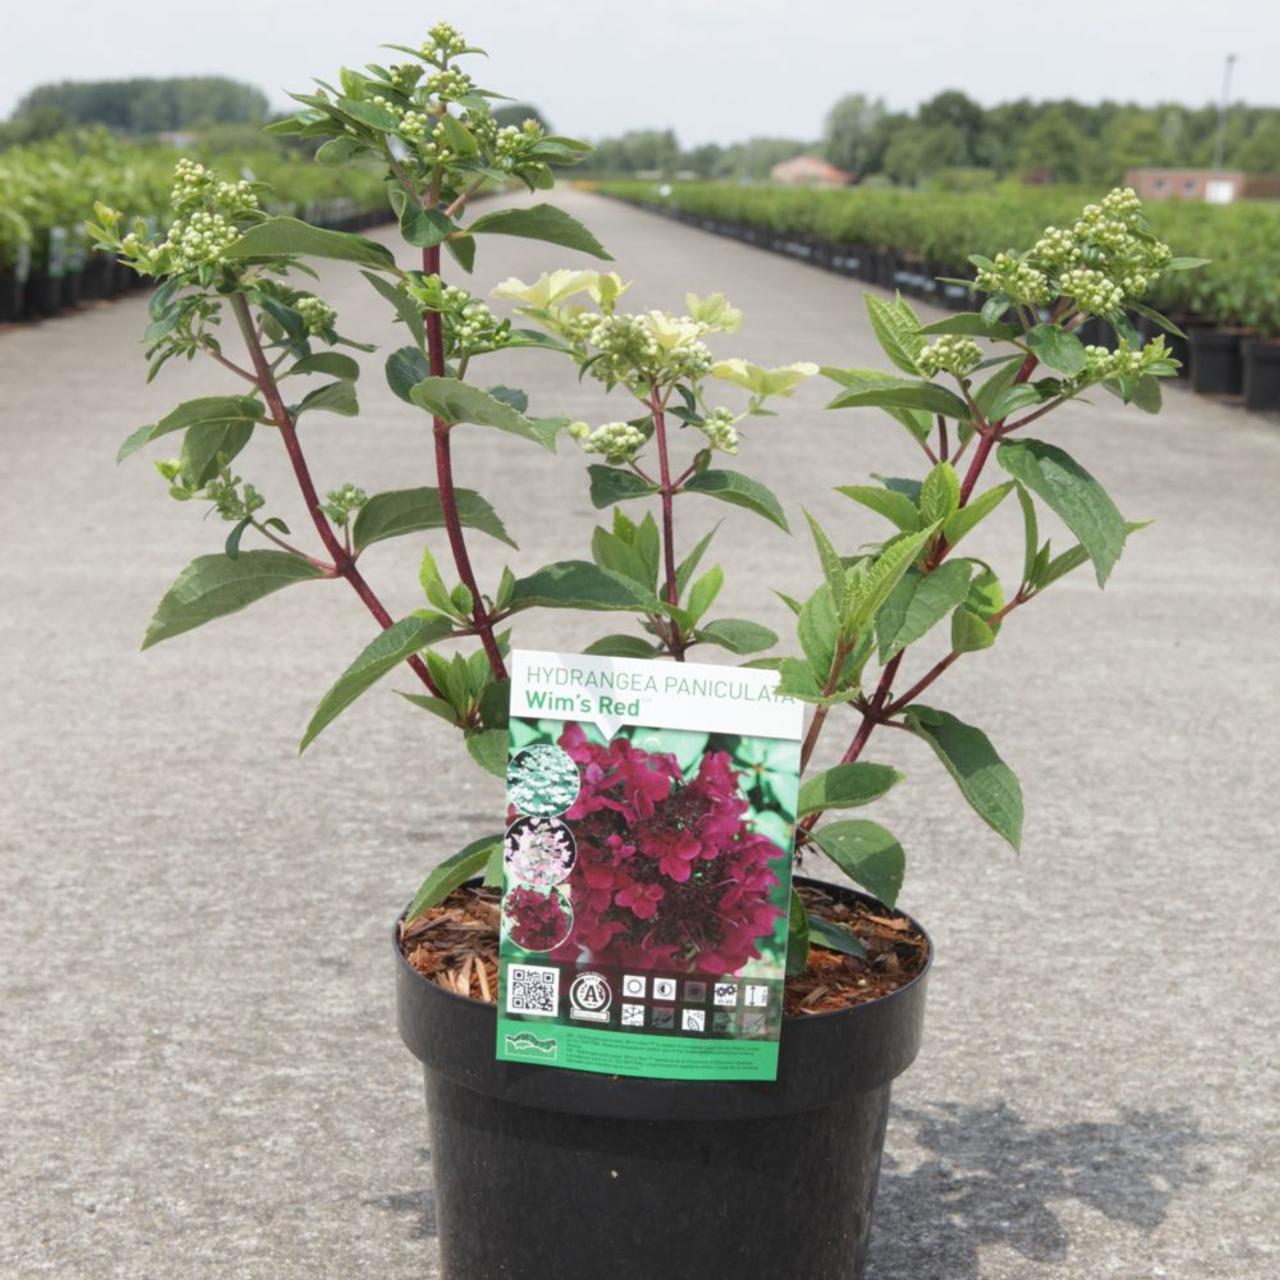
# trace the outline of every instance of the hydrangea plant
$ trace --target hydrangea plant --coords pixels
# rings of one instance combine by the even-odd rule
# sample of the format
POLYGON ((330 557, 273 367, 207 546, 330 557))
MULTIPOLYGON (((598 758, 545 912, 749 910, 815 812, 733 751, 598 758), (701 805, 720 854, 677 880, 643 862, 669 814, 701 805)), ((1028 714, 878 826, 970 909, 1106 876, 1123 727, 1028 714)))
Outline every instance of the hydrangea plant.
MULTIPOLYGON (((377 681, 405 666, 418 684, 407 701, 456 729, 479 767, 506 774, 509 625, 533 608, 595 610, 632 619, 588 646, 591 653, 677 661, 707 649, 779 670, 782 690, 814 708, 801 752, 804 769, 838 720, 845 741, 837 765, 805 777, 795 832, 799 853, 817 849, 887 904, 896 898, 906 861, 899 841, 878 822, 830 815, 875 801, 902 778, 894 767, 863 758, 874 732, 889 725, 926 740, 975 812, 1017 848, 1023 819, 1019 785, 982 730, 920 700, 957 660, 994 646, 1010 615, 1086 562, 1103 585, 1133 530, 1095 478, 1062 448, 1030 436, 1029 426, 1097 387, 1153 413, 1176 366, 1161 338, 1143 344, 1131 322, 1135 312, 1170 326, 1139 299, 1166 272, 1186 267, 1149 230, 1133 192, 1114 191, 1067 228, 1048 228, 1030 250, 974 259, 979 309, 925 325, 901 299, 867 298, 870 320, 895 371, 823 368, 840 389, 831 408, 878 408, 907 431, 927 463, 922 476, 843 485, 839 491, 886 521, 880 542, 857 548, 807 515, 821 573, 816 587, 778 592, 796 617, 795 645, 754 620, 714 616, 724 571, 703 565, 716 529, 689 538, 676 524, 691 494, 731 504, 789 532, 785 510, 765 483, 721 461, 749 451, 777 405, 820 370, 802 361, 765 368, 719 350, 744 318, 722 295, 686 295, 682 311, 626 311, 627 282, 614 272, 570 268, 498 285, 492 305, 465 286, 479 249, 493 234, 533 238, 605 260, 610 255, 581 223, 548 203, 504 205, 472 217, 471 201, 484 189, 515 182, 541 191, 588 149, 535 124, 501 128, 463 63, 475 50, 443 22, 417 47, 394 46, 408 61, 351 71, 298 97, 302 110, 270 128, 314 144, 319 164, 380 166, 402 238, 417 256, 407 268, 384 243, 266 214, 259 188, 184 161, 174 174, 172 221, 161 236, 101 205, 90 231, 99 244, 157 283, 145 340, 152 377, 174 356, 214 360, 232 381, 228 393, 187 401, 126 439, 121 458, 163 437, 181 438, 179 456, 155 464, 173 499, 209 505, 230 527, 223 547, 188 564, 158 606, 143 647, 167 640, 301 581, 344 580, 373 618, 378 631, 321 700, 301 740, 304 748, 377 681), (381 361, 391 391, 432 425, 433 484, 370 495, 353 481, 322 490, 311 472, 300 428, 312 412, 356 415, 360 342, 346 336, 334 308, 303 283, 313 256, 351 264, 396 316, 407 341, 381 361), (592 537, 589 555, 478 581, 468 544, 478 534, 515 546, 494 506, 455 479, 455 449, 472 427, 503 432, 549 454, 566 438, 592 458, 585 472, 592 504, 615 513, 592 537), (483 383, 485 356, 518 349, 594 380, 622 406, 602 424, 534 413, 520 390, 483 383), (360 562, 384 539, 420 537, 422 607, 394 619, 366 580, 360 562), (253 440, 286 451, 314 540, 309 550, 259 489, 238 474, 253 440), (987 562, 955 553, 962 540, 1012 494, 1021 507, 1026 538, 1020 569, 1004 583, 987 562), (1113 326, 1116 348, 1084 347, 1074 331, 1090 315, 1113 326), (1047 507, 1078 540, 1057 552, 1039 529, 1047 507), (902 668, 926 640, 942 651, 908 680, 902 668), (1006 478, 980 487, 992 460, 1006 478)), ((572 873, 593 889, 574 895, 607 946, 641 945, 661 894, 680 892, 682 929, 733 916, 733 929, 707 942, 724 970, 768 928, 766 841, 711 897, 675 835, 659 858, 663 884, 604 877, 601 851, 625 833, 609 829, 583 851, 572 873)), ((713 760, 696 779, 675 778, 663 758, 635 751, 627 772, 650 837, 656 805, 700 805, 692 826, 742 853, 755 839, 729 801, 738 780, 713 760)), ((431 874, 410 908, 411 918, 477 872, 501 870, 502 838, 481 837, 431 874)), ((508 904, 525 939, 546 942, 564 922, 563 898, 544 889, 508 904)), ((790 962, 803 966, 810 927, 798 902, 791 921, 790 962)), ((814 922, 825 944, 855 948, 856 941, 814 922)), ((569 755, 618 750, 565 740, 569 755)))

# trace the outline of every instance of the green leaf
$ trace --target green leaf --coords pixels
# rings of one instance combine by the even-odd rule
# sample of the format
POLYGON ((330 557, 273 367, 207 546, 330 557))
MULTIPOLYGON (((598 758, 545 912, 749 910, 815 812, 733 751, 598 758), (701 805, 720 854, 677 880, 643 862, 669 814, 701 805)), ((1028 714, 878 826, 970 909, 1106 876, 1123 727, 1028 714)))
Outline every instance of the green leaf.
POLYGON ((1011 481, 990 488, 946 519, 943 528, 943 535, 948 545, 953 547, 974 527, 997 507, 1015 486, 1015 482, 1011 481))
POLYGON ((772 630, 749 620, 735 619, 720 619, 707 624, 696 631, 695 638, 700 641, 715 644, 739 655, 755 653, 771 648, 778 643, 778 637, 772 630))
POLYGON ((219 472, 219 454, 229 461, 239 454, 248 443, 254 431, 254 424, 241 422, 227 424, 203 424, 187 428, 180 453, 181 474, 188 483, 201 488, 219 472))
POLYGON ((586 227, 561 210, 551 205, 540 204, 528 207, 505 209, 481 216, 468 225, 467 231, 473 234, 501 234, 541 240, 584 252, 601 259, 612 260, 611 256, 586 227))
POLYGON ((1166 316, 1150 306, 1129 299, 1125 303, 1126 307, 1151 320, 1166 332, 1185 340, 1188 336, 1182 329, 1166 316))
POLYGON ((688 584, 719 527, 718 523, 700 540, 677 567, 676 578, 677 598, 682 598, 688 584))
POLYGON ((465 738, 466 748, 471 757, 482 770, 496 777, 505 778, 507 765, 508 733, 507 728, 490 728, 480 732, 467 734, 465 738))
POLYGON ((789 532, 786 516, 776 497, 762 483, 734 471, 709 469, 691 476, 683 485, 683 491, 700 493, 755 512, 789 532))
POLYGON ((859 819, 829 824, 814 831, 810 837, 844 873, 886 905, 892 906, 900 890, 905 870, 905 855, 899 842, 889 831, 875 822, 859 819))
POLYGON ((354 381, 359 378, 360 366, 353 358, 336 352, 319 352, 302 358, 290 367, 283 376, 318 373, 342 379, 354 381))
POLYGON ((295 418, 308 411, 315 410, 323 410, 343 416, 357 416, 359 411, 354 385, 350 381, 342 380, 327 384, 308 393, 294 411, 295 418))
POLYGON ((324 571, 307 560, 283 551, 255 550, 241 553, 235 558, 224 555, 199 556, 185 568, 161 601, 147 629, 143 649, 236 611, 288 585, 324 577, 324 571))
MULTIPOLYGON (((825 376, 850 390, 861 391, 889 388, 911 387, 917 384, 914 380, 876 370, 856 369, 841 369, 824 365, 820 372, 825 376)), ((881 405, 887 414, 906 428, 917 441, 927 441, 933 429, 933 415, 919 410, 888 405, 881 405)))
POLYGON ((920 333, 928 336, 947 335, 982 337, 997 341, 1007 341, 1020 335, 1021 331, 1018 327, 1003 323, 988 323, 978 312, 956 314, 921 327, 920 333))
POLYGON ((528 394, 522 390, 499 384, 487 388, 488 394, 521 413, 527 413, 528 407, 528 394))
POLYGON ((893 363, 908 374, 917 375, 919 371, 916 360, 925 345, 918 319, 910 307, 897 295, 892 303, 871 294, 864 294, 864 300, 874 332, 882 347, 893 363))
POLYGON ((1174 257, 1163 269, 1174 272, 1195 269, 1210 264, 1211 258, 1185 257, 1174 257))
POLYGON ((709 609, 722 588, 724 580, 724 572, 719 566, 715 566, 693 583, 685 610, 694 624, 701 619, 709 609))
POLYGON ((824 686, 832 669, 841 630, 839 613, 828 586, 824 582, 810 597, 801 608, 797 624, 797 636, 820 689, 824 686))
POLYGON ((427 618, 411 615, 383 631, 369 643, 323 697, 312 717, 299 746, 300 753, 335 719, 361 695, 395 667, 434 641, 450 634, 452 629, 450 620, 437 615, 427 618))
POLYGON ((849 390, 839 395, 828 404, 827 409, 835 409, 866 406, 920 410, 930 414, 938 414, 968 422, 970 415, 968 407, 959 397, 938 384, 921 381, 869 389, 849 390))
POLYGON ((946 520, 958 510, 960 491, 960 482, 953 466, 947 460, 936 464, 927 475, 922 486, 920 508, 922 522, 938 523, 946 520))
POLYGON ((827 920, 815 914, 808 914, 809 942, 840 953, 864 960, 867 956, 866 948, 848 926, 827 920))
POLYGON ((900 534, 885 544, 873 563, 860 562, 850 577, 850 588, 854 593, 854 606, 847 620, 848 627, 855 633, 861 631, 876 615, 885 604, 903 576, 936 530, 936 525, 930 525, 915 534, 900 534))
POLYGON ((361 271, 364 277, 384 299, 391 303, 400 318, 409 330, 419 348, 425 345, 425 335, 424 322, 421 308, 399 285, 367 271, 361 271))
POLYGON ((588 561, 570 560, 546 566, 527 577, 516 579, 510 606, 513 610, 536 606, 593 610, 622 610, 652 612, 659 610, 659 603, 654 595, 626 576, 600 567, 588 561))
POLYGON ((1017 484, 1017 492, 1020 506, 1022 510, 1024 525, 1024 555, 1022 581, 1029 583, 1033 581, 1033 570, 1039 549, 1038 532, 1038 524, 1033 497, 1023 485, 1017 484))
POLYGON ((920 525, 920 514, 915 504, 905 495, 892 490, 873 486, 840 486, 836 490, 862 505, 886 517, 901 530, 909 533, 918 531, 920 525))
POLYGON ((967 596, 973 567, 967 560, 947 560, 931 572, 925 574, 911 568, 900 580, 875 618, 879 660, 882 665, 903 649, 923 636, 967 596))
POLYGON ((1121 554, 1127 532, 1124 519, 1110 498, 1094 478, 1061 449, 1037 440, 1026 439, 1001 443, 996 454, 999 465, 1010 475, 1043 500, 1075 534, 1093 562, 1098 585, 1103 585, 1121 554))
POLYGON ((400 220, 402 237, 413 246, 427 248, 439 245, 455 230, 455 224, 441 209, 424 209, 415 203, 406 202, 400 220))
POLYGON ((468 273, 473 272, 476 253, 476 246, 474 238, 469 234, 457 234, 444 242, 446 248, 457 263, 468 273))
POLYGON ((1021 788, 1015 775, 1000 758, 983 732, 942 711, 918 704, 907 707, 905 718, 908 728, 927 742, 956 782, 965 798, 982 819, 1017 850, 1020 846, 1023 811, 1021 788))
MULTIPOLYGON (((417 531, 446 527, 439 489, 431 487, 391 491, 372 496, 357 514, 353 528, 354 547, 359 551, 379 541, 417 531)), ((512 547, 517 547, 494 509, 480 494, 468 489, 455 490, 455 498, 461 526, 482 531, 512 547)))
POLYGON ((385 364, 385 374, 388 385, 396 396, 407 403, 414 403, 411 397, 413 388, 431 375, 427 355, 417 346, 405 346, 389 355, 385 364))
POLYGON ((807 913, 800 895, 793 891, 791 897, 789 912, 785 972, 788 978, 805 972, 808 964, 809 946, 809 930, 807 913))
POLYGON ((344 232, 323 230, 291 217, 273 217, 253 226, 225 250, 224 256, 231 258, 251 258, 293 255, 350 261, 378 269, 391 270, 395 268, 394 256, 384 245, 364 237, 344 232))
POLYGON ((1021 370, 1024 360, 1023 356, 1014 356, 998 368, 973 395, 974 401, 984 418, 989 422, 993 420, 992 407, 998 397, 1011 386, 1021 370))
POLYGON ((658 492, 658 488, 646 482, 629 470, 592 463, 588 468, 590 483, 590 499, 595 509, 603 509, 617 502, 651 495, 658 492))
POLYGON ((428 909, 439 904, 458 888, 484 871, 494 850, 501 850, 503 838, 502 832, 480 838, 441 863, 430 872, 415 895, 405 915, 405 924, 410 923, 428 909))
POLYGON ((638 637, 624 634, 612 634, 601 638, 587 646, 582 652, 593 655, 645 659, 655 658, 659 651, 657 646, 638 637))
POLYGON ((430 377, 417 384, 409 394, 412 402, 448 423, 468 423, 489 426, 524 437, 554 452, 558 422, 529 418, 480 389, 452 378, 430 377))
POLYGON ((1024 382, 1009 386, 994 397, 988 416, 990 421, 1003 422, 1007 417, 1021 409, 1041 404, 1047 399, 1044 387, 1037 383, 1024 382))
POLYGON ((963 653, 978 651, 989 647, 994 644, 996 636, 991 626, 974 611, 962 605, 958 607, 952 616, 951 637, 951 647, 954 652, 963 653))
POLYGON ((1044 365, 1072 376, 1083 372, 1086 362, 1084 346, 1076 335, 1055 324, 1041 322, 1026 332, 1025 343, 1044 365))
POLYGON ((396 116, 385 108, 373 102, 344 97, 337 97, 336 105, 340 111, 355 121, 382 132, 394 131, 399 123, 396 116))
POLYGON ((885 794, 905 776, 890 766, 866 762, 840 764, 806 780, 800 788, 797 812, 798 819, 828 809, 841 809, 866 805, 885 794))
POLYGON ((117 454, 117 463, 121 462, 145 444, 167 434, 197 426, 209 426, 224 427, 238 424, 251 426, 263 417, 264 409, 260 401, 251 396, 213 396, 191 400, 179 405, 157 423, 138 428, 124 441, 117 454))

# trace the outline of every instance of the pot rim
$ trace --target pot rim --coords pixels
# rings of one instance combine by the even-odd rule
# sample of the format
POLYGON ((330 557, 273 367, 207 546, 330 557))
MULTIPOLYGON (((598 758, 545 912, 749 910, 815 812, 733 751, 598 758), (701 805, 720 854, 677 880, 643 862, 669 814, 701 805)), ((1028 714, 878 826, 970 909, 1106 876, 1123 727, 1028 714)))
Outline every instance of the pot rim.
MULTIPOLYGON (((924 982, 931 971, 935 955, 935 949, 932 937, 916 918, 895 907, 886 908, 885 904, 871 895, 853 887, 808 876, 793 876, 793 885, 802 884, 824 889, 835 889, 855 897, 867 904, 894 911, 908 919, 924 940, 927 948, 924 965, 910 980, 887 994, 838 1009, 820 1013, 783 1017, 782 1026, 816 1024, 840 1018, 870 1007, 884 1006, 924 982)), ((407 905, 396 918, 392 928, 392 941, 398 967, 438 995, 466 1006, 496 1007, 498 1000, 486 1001, 461 995, 432 982, 409 964, 400 944, 399 928, 408 909, 407 905)), ((458 887, 474 886, 482 883, 482 877, 471 877, 458 887)))

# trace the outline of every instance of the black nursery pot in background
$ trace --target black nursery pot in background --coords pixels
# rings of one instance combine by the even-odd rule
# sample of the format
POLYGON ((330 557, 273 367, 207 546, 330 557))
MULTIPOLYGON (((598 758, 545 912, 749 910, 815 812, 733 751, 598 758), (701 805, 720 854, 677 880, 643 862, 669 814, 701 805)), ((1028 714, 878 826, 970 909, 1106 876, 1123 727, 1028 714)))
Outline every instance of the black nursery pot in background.
MULTIPOLYGON (((862 1280, 893 1079, 914 1061, 921 1039, 928 968, 891 996, 839 1012, 784 1022, 777 1082, 723 1082, 634 1079, 495 1061, 496 1007, 461 997, 425 979, 406 962, 396 945, 398 1015, 401 1038, 424 1065, 443 1280, 532 1280, 609 1275, 611 1280, 793 1280, 862 1280)), ((823 884, 826 891, 871 902, 854 892, 823 884)))
POLYGON ((8 323, 16 321, 21 317, 23 310, 25 281, 13 267, 0 269, 0 323, 8 323))
POLYGON ((1280 339, 1248 339, 1243 344, 1243 387, 1245 407, 1255 411, 1280 410, 1280 339))
POLYGON ((1191 329, 1189 336, 1191 356, 1191 382, 1194 390, 1200 394, 1239 395, 1243 389, 1242 331, 1203 326, 1191 329))

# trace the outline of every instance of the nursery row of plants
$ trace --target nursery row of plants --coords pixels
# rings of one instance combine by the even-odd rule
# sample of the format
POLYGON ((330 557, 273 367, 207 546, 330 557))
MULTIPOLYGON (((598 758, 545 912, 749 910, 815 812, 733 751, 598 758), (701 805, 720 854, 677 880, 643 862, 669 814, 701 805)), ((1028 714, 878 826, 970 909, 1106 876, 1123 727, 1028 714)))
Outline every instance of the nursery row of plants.
MULTIPOLYGON (((1080 212, 1081 191, 1058 187, 1034 188, 1009 185, 992 194, 867 190, 817 191, 692 182, 657 185, 639 180, 593 184, 598 191, 722 234, 956 310, 973 306, 973 293, 960 282, 974 277, 970 254, 992 255, 1032 241, 1046 225, 1069 227, 1080 212)), ((1242 395, 1250 409, 1280 409, 1280 203, 1247 202, 1226 207, 1170 201, 1147 209, 1153 231, 1176 252, 1210 259, 1203 270, 1162 274, 1151 291, 1151 305, 1169 316, 1181 332, 1165 336, 1195 390, 1207 394, 1242 395)), ((1116 339, 1110 327, 1094 320, 1085 335, 1089 341, 1114 347, 1116 339)), ((1134 314, 1135 327, 1150 334, 1158 330, 1148 318, 1134 314)))
MULTIPOLYGON (((0 323, 50 316, 84 301, 112 296, 139 284, 138 277, 106 253, 92 252, 83 224, 94 216, 94 199, 104 199, 131 219, 143 218, 152 231, 163 231, 171 219, 170 200, 175 154, 170 146, 129 144, 100 129, 0 152, 0 323)), ((261 150, 218 158, 221 170, 266 184, 261 204, 272 213, 302 217, 315 225, 351 230, 388 218, 384 184, 376 171, 348 165, 340 169, 316 164, 304 155, 290 156, 264 146, 261 150)))

